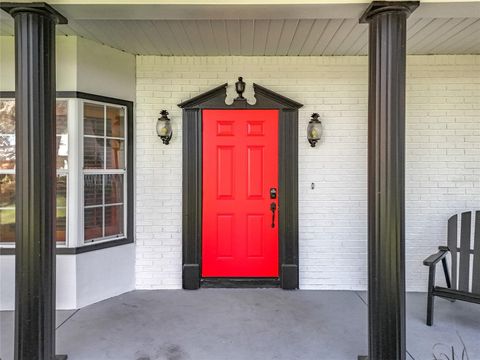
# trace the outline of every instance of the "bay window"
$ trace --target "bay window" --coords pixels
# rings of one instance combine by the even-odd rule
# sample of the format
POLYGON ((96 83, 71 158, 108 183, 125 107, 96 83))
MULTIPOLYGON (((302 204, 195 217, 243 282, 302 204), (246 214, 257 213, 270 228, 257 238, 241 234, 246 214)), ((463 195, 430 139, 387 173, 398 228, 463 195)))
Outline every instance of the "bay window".
MULTIPOLYGON (((132 103, 125 101, 80 93, 67 93, 81 96, 58 98, 56 105, 56 167, 57 171, 56 184, 57 193, 56 202, 56 241, 60 248, 79 248, 97 243, 105 243, 122 239, 131 242, 132 230, 128 228, 132 224, 133 212, 127 200, 131 191, 133 173, 126 161, 132 158, 132 147, 127 147, 127 142, 131 142, 131 129, 132 103)), ((13 247, 15 243, 15 99, 2 98, 0 102, 0 244, 3 248, 13 247)))

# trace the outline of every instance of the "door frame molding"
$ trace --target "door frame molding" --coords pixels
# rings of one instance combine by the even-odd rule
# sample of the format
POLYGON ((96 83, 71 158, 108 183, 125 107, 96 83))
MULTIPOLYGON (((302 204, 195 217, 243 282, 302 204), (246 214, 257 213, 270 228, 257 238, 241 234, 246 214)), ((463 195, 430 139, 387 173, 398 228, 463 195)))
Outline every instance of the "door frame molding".
MULTIPOLYGON (((297 289, 299 284, 298 255, 298 111, 303 105, 257 84, 253 84, 256 101, 255 105, 250 104, 244 99, 236 99, 231 105, 225 104, 228 83, 226 83, 177 105, 183 109, 183 165, 182 178, 183 182, 182 219, 182 284, 184 289, 198 289, 202 283, 201 272, 202 210, 202 138, 202 110, 207 109, 237 110, 242 109, 269 109, 278 110, 279 114, 278 138, 279 142, 279 178, 278 185, 280 190, 278 199, 279 213, 279 279, 272 279, 272 284, 278 283, 282 289, 297 289)), ((254 278, 249 285, 248 278, 244 281, 232 282, 232 278, 224 278, 224 284, 235 283, 238 287, 251 286, 256 283, 254 278)))

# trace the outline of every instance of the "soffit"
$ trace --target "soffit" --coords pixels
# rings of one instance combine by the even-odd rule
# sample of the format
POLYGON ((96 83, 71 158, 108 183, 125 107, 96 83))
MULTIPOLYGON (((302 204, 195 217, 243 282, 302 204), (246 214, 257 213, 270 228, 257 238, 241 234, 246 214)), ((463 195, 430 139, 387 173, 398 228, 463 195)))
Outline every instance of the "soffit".
MULTIPOLYGON (((368 25, 358 23, 358 19, 366 6, 364 2, 349 4, 257 5, 152 5, 55 5, 56 9, 69 18, 69 25, 57 25, 57 34, 62 35, 78 35, 133 54, 148 55, 205 56, 237 55, 246 56, 308 56, 331 55, 366 55, 368 43, 368 25)), ((408 21, 407 50, 409 54, 480 54, 480 2, 462 2, 458 3, 423 3, 408 21)), ((13 20, 3 12, 0 16, 0 35, 13 35, 13 20)))

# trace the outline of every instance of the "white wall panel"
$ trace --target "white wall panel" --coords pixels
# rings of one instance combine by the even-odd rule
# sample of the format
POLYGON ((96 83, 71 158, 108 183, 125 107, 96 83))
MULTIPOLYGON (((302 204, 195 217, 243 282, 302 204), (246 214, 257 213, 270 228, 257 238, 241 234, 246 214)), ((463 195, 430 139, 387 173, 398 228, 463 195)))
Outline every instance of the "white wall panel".
POLYGON ((77 59, 77 91, 118 98, 120 99, 134 101, 135 99, 135 56, 94 42, 83 38, 78 38, 77 59))
MULTIPOLYGON (((57 255, 56 270, 56 307, 60 310, 76 309, 135 289, 135 246, 131 244, 75 255, 57 255)), ((15 282, 15 257, 11 255, 0 255, 0 310, 14 310, 15 282)))
POLYGON ((77 307, 80 308, 99 301, 130 291, 134 290, 135 286, 135 246, 131 244, 76 255, 77 289, 77 307))

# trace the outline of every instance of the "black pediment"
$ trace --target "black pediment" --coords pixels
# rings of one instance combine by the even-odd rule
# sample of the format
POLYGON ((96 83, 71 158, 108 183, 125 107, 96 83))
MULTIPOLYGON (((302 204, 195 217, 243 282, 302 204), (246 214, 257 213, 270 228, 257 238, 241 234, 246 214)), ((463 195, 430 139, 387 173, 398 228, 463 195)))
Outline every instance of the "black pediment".
POLYGON ((303 104, 290 99, 264 87, 254 83, 253 86, 256 102, 255 104, 250 104, 244 99, 235 99, 232 104, 226 104, 228 82, 217 87, 183 102, 177 105, 180 107, 186 109, 207 109, 209 108, 222 109, 290 109, 295 110, 301 108, 303 104))

